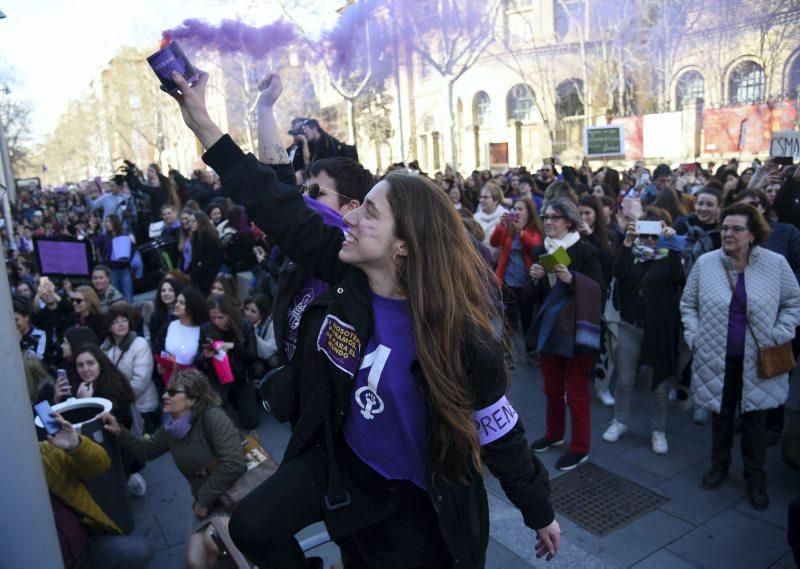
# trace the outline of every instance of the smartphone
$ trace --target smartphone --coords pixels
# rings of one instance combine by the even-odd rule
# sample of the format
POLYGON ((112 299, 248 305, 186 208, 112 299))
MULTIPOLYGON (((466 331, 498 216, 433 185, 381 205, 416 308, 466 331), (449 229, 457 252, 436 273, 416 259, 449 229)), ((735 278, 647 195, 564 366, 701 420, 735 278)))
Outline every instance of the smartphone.
POLYGON ((639 181, 641 185, 646 185, 650 183, 650 174, 646 171, 641 174, 639 181))
POLYGON ((519 221, 519 213, 514 211, 507 213, 507 218, 509 223, 515 223, 519 221))
POLYGON ((695 163, 687 163, 682 165, 682 171, 686 173, 695 173, 696 171, 697 164, 695 163))
POLYGON ((53 412, 49 403, 45 399, 34 406, 34 411, 39 418, 44 428, 48 435, 53 436, 61 431, 61 427, 53 416, 53 412))
POLYGON ((662 230, 661 222, 657 221, 636 221, 636 233, 639 235, 660 235, 662 230))
POLYGON ((790 156, 780 156, 772 158, 772 162, 777 165, 788 166, 793 164, 793 158, 790 156))
POLYGON ((177 42, 174 41, 146 59, 168 93, 176 93, 179 89, 177 85, 172 78, 172 71, 178 71, 190 85, 199 79, 199 72, 191 63, 186 56, 177 42))
POLYGON ((57 387, 66 387, 70 388, 70 394, 71 390, 69 383, 66 369, 57 369, 57 387))

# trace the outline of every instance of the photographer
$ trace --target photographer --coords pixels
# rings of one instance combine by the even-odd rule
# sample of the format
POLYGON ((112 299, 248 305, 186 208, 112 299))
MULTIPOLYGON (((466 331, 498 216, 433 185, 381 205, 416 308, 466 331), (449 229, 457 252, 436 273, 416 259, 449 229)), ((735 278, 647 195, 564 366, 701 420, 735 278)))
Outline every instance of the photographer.
POLYGON ((93 199, 89 195, 84 194, 86 206, 91 210, 103 209, 103 222, 111 215, 116 215, 120 218, 123 229, 126 233, 134 233, 134 222, 137 216, 137 212, 132 195, 127 191, 125 180, 123 176, 119 175, 108 180, 107 185, 109 193, 104 193, 93 199))
POLYGON ((309 153, 308 159, 304 159, 307 165, 312 164, 318 160, 326 158, 343 157, 352 159, 358 161, 357 151, 355 146, 343 143, 324 131, 316 119, 306 119, 299 123, 298 128, 293 127, 291 134, 302 130, 307 141, 309 153))
POLYGON ((171 180, 162 174, 159 165, 154 163, 149 165, 146 174, 146 179, 143 174, 132 162, 126 160, 125 178, 129 187, 134 192, 141 192, 150 197, 150 222, 160 222, 163 205, 171 204, 176 210, 180 208, 180 201, 171 180))
MULTIPOLYGON (((305 131, 302 125, 307 119, 297 117, 292 120, 291 124, 291 128, 287 133, 293 136, 293 144, 286 149, 290 164, 292 165, 293 172, 302 172, 309 165, 311 160, 308 139, 306 138, 305 131)), ((261 146, 259 148, 261 152, 261 146)))

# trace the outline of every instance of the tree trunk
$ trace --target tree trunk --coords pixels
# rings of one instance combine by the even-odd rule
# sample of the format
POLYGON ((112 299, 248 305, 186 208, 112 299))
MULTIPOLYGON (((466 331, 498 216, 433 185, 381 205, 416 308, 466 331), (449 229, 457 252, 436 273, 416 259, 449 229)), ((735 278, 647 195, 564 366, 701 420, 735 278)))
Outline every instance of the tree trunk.
POLYGON ((347 109, 348 117, 348 144, 356 145, 356 122, 355 103, 355 99, 351 98, 346 98, 347 109))
POLYGON ((447 86, 448 120, 449 122, 448 129, 450 140, 450 153, 451 167, 456 171, 458 171, 458 161, 455 131, 454 90, 454 80, 451 78, 447 78, 447 86))

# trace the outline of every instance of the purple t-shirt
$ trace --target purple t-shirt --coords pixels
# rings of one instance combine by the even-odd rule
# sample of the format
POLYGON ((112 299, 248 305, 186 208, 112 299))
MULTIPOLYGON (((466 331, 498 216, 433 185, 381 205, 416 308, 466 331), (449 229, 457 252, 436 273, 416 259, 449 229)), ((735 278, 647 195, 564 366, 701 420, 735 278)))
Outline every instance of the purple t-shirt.
POLYGON ((746 313, 746 308, 747 298, 744 277, 744 272, 739 272, 735 292, 732 296, 729 311, 729 318, 726 355, 740 356, 744 356, 746 330, 747 326, 746 313))
POLYGON ((407 301, 388 299, 373 294, 373 305, 375 328, 356 377, 344 422, 344 432, 347 442, 359 458, 388 480, 409 480, 422 489, 427 487, 423 458, 425 419, 425 395, 409 368, 416 358, 416 349, 411 316, 407 301))

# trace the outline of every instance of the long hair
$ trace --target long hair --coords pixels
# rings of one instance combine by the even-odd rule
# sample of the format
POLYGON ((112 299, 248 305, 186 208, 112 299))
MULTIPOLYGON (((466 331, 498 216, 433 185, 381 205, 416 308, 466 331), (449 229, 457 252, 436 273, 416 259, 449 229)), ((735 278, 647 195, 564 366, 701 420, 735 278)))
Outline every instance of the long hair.
POLYGON ((670 188, 666 188, 660 192, 652 204, 652 206, 666 210, 669 213, 673 220, 687 215, 687 210, 676 191, 670 188))
POLYGON ((161 298, 161 291, 164 284, 169 284, 173 289, 176 300, 178 295, 184 287, 183 283, 166 274, 166 276, 160 281, 156 291, 155 298, 153 302, 155 310, 163 315, 168 316, 170 310, 161 298))
POLYGON ((526 226, 532 229, 541 236, 544 236, 544 232, 535 202, 529 198, 522 198, 517 201, 524 205, 528 214, 528 221, 526 226))
MULTIPOLYGON (((222 296, 210 297, 207 305, 209 313, 212 309, 216 309, 227 317, 229 330, 232 332, 237 343, 242 341, 241 322, 241 317, 240 313, 231 300, 225 295, 222 296)), ((222 331, 218 330, 212 323, 210 328, 213 339, 218 339, 222 331)))
POLYGON ((426 379, 432 405, 440 417, 435 473, 441 473, 444 480, 465 481, 471 468, 480 473, 480 447, 472 416, 474 412, 473 396, 462 358, 462 341, 466 339, 474 343, 494 347, 499 356, 502 350, 499 337, 492 324, 502 321, 499 309, 499 292, 493 273, 474 247, 449 197, 428 179, 393 171, 384 178, 390 187, 386 197, 392 208, 397 237, 405 241, 409 256, 399 262, 398 284, 407 296, 412 317, 418 358, 426 379))
POLYGON ((55 382, 49 374, 42 363, 32 351, 24 351, 22 355, 25 377, 30 399, 33 404, 39 403, 39 392, 43 385, 47 384, 55 386, 55 382))
POLYGON ((579 207, 586 207, 592 209, 595 214, 595 224, 592 231, 597 237, 598 244, 607 252, 611 251, 611 242, 609 236, 607 223, 604 216, 602 203, 599 198, 593 195, 587 195, 580 198, 579 203, 579 207))
POLYGON ((197 231, 191 236, 192 241, 193 251, 196 244, 202 239, 212 240, 215 244, 219 246, 219 235, 214 225, 206 214, 198 211, 192 214, 195 218, 197 222, 197 231))
POLYGON ((123 235, 123 231, 121 221, 118 215, 113 214, 106 217, 106 222, 111 224, 111 228, 110 232, 112 237, 123 235))
POLYGON ((77 359, 81 354, 88 353, 92 355, 99 364, 100 372, 94 387, 94 396, 106 398, 118 405, 130 404, 134 401, 135 396, 129 381, 96 344, 84 344, 73 355, 73 360, 77 366, 77 359))
POLYGON ((164 176, 159 165, 155 163, 151 163, 149 167, 154 169, 158 178, 160 187, 167 192, 168 198, 168 202, 176 208, 176 210, 180 210, 181 205, 180 200, 173 182, 169 177, 164 176))

